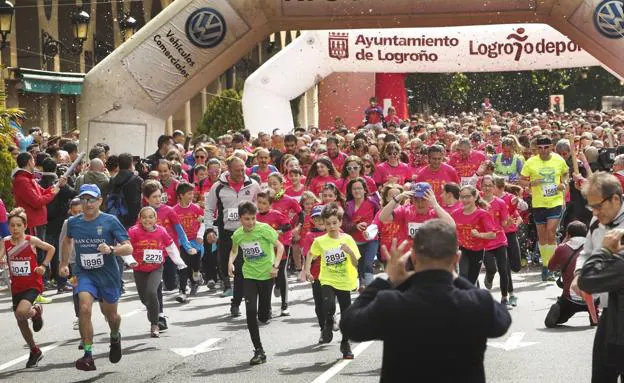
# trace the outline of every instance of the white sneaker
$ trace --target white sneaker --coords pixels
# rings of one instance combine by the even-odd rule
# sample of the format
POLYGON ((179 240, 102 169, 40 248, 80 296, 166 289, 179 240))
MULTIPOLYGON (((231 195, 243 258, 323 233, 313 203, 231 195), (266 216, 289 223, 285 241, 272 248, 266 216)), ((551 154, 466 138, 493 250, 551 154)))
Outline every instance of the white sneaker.
POLYGON ((187 302, 187 298, 186 294, 181 292, 181 294, 180 292, 176 298, 176 301, 180 303, 185 303, 187 302))
POLYGON ((75 318, 73 324, 73 330, 79 330, 79 319, 77 318, 75 318))

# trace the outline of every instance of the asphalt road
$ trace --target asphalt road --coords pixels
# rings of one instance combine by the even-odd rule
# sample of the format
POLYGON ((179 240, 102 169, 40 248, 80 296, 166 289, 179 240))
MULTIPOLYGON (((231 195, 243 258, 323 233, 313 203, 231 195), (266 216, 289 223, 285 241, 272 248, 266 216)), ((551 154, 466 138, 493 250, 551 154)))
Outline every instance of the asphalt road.
MULTIPOLYGON (((334 341, 328 345, 317 345, 320 332, 315 317, 311 290, 306 283, 291 283, 290 300, 291 317, 275 317, 259 329, 268 360, 266 364, 254 367, 248 366, 253 350, 244 317, 229 319, 229 298, 222 298, 204 288, 187 304, 175 303, 175 294, 166 294, 165 311, 169 318, 169 330, 156 340, 149 337, 146 315, 131 282, 129 292, 120 302, 119 310, 122 315, 123 359, 115 366, 108 361, 108 328, 101 314, 94 314, 96 372, 84 372, 74 369, 74 361, 83 355, 78 349, 79 333, 71 328, 74 317, 71 294, 45 293, 55 300, 44 307, 45 327, 34 338, 44 350, 44 358, 36 369, 24 370, 28 353, 12 315, 10 295, 6 289, 0 290, 0 322, 3 330, 0 334, 0 381, 15 382, 49 381, 70 382, 189 382, 194 381, 235 382, 376 382, 379 378, 382 349, 381 342, 352 343, 356 359, 343 362, 339 350, 340 334, 335 332, 334 341)), ((512 310, 513 325, 504 337, 490 341, 485 358, 487 382, 567 382, 589 382, 591 374, 591 349, 594 332, 586 314, 577 314, 566 326, 551 330, 544 328, 543 321, 548 309, 561 290, 553 284, 542 283, 537 272, 514 274, 519 305, 512 310)), ((279 299, 273 298, 273 315, 279 315, 279 299)), ((492 294, 498 299, 500 295, 496 280, 492 294)), ((130 283, 132 274, 126 274, 130 283)))

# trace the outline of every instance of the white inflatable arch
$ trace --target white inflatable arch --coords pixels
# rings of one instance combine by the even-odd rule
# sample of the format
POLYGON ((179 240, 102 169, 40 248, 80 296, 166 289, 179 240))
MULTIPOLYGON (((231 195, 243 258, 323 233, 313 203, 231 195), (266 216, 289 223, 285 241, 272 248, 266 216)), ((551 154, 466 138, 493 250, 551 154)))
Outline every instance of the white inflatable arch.
MULTIPOLYGON (((79 105, 79 123, 82 151, 98 141, 107 140, 116 151, 129 151, 137 155, 144 155, 154 151, 154 142, 164 131, 166 118, 230 67, 272 32, 287 30, 315 30, 371 28, 423 28, 480 25, 490 26, 494 24, 540 23, 547 24, 567 36, 599 61, 620 75, 624 75, 624 13, 622 0, 441 0, 431 1, 397 0, 388 1, 372 0, 176 0, 167 7, 87 74, 79 105)), ((398 61, 426 63, 423 48, 434 70, 448 64, 450 71, 459 71, 462 62, 446 62, 428 41, 416 43, 414 54, 394 45, 383 47, 390 56, 384 56, 385 64, 400 65, 398 61)), ((308 84, 300 80, 302 66, 291 66, 285 69, 284 76, 296 76, 294 83, 301 87, 308 84)), ((470 60, 486 61, 483 53, 492 54, 487 46, 481 46, 479 42, 474 48, 478 54, 468 56, 470 60)), ((289 87, 280 92, 270 91, 276 105, 294 94, 289 87)), ((339 68, 344 59, 335 58, 333 66, 317 73, 321 77, 339 68)), ((503 44, 499 55, 490 61, 507 60, 510 48, 503 44)), ((349 42, 349 53, 355 55, 366 45, 354 42, 349 42)), ((267 129, 286 120, 286 110, 280 110, 280 121, 265 121, 267 129)), ((523 50, 520 60, 537 62, 535 53, 523 50)), ((385 71, 384 65, 369 63, 367 71, 385 71)), ((558 52, 560 56, 565 53, 556 45, 542 49, 558 52)), ((524 28, 529 39, 537 38, 528 25, 524 28)), ((493 42, 508 43, 506 36, 497 36, 493 42)), ((377 48, 367 49, 375 58, 377 48)), ((429 30, 424 35, 435 34, 438 30, 429 30)), ((322 50, 318 41, 311 45, 322 50)), ((442 43, 454 44, 454 40, 442 43)), ((527 65, 526 69, 538 69, 527 65)))
POLYGON ((580 67, 601 65, 599 61, 552 27, 544 24, 529 24, 428 28, 370 30, 307 31, 264 64, 246 80, 243 97, 243 108, 246 127, 254 134, 266 128, 266 117, 270 116, 272 126, 288 131, 294 128, 292 114, 289 101, 334 72, 383 72, 387 73, 515 71, 580 67))

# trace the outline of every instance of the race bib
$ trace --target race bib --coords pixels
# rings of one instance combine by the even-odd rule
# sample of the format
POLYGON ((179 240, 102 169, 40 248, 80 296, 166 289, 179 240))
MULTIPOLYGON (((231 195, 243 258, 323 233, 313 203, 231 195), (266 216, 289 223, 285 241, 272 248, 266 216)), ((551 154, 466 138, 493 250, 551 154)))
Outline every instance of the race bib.
POLYGON ((474 186, 477 184, 477 180, 478 180, 476 176, 471 176, 473 177, 461 177, 461 186, 470 186, 468 185, 474 186))
POLYGON ((103 267, 104 263, 104 258, 103 254, 99 253, 92 254, 81 254, 80 259, 82 268, 88 270, 93 269, 97 269, 103 267))
POLYGON ((162 264, 163 260, 163 254, 162 250, 146 249, 145 249, 143 253, 143 262, 147 264, 162 264))
POLYGON ((346 255, 342 249, 340 248, 336 248, 325 251, 324 255, 326 264, 329 265, 336 265, 344 263, 346 260, 346 255))
POLYGON ((231 208, 226 210, 226 220, 231 221, 239 221, 238 208, 231 208))
POLYGON ((12 261, 11 260, 10 265, 11 274, 15 276, 30 276, 31 272, 30 261, 12 261))
POLYGON ((243 255, 246 259, 256 259, 262 257, 266 255, 260 246, 259 242, 253 242, 249 243, 245 243, 240 245, 243 255))
POLYGON ((553 196, 557 195, 558 192, 557 185, 553 184, 546 184, 542 185, 542 190, 544 197, 553 197, 553 196))
POLYGON ((409 222, 408 225, 408 235, 410 238, 414 238, 414 237, 422 224, 423 223, 419 223, 409 222))

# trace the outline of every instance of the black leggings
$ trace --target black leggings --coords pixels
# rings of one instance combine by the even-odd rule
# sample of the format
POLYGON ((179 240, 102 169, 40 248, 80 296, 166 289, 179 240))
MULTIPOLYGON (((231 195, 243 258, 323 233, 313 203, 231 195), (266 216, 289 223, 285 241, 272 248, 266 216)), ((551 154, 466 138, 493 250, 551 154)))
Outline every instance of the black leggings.
MULTIPOLYGON (((327 285, 322 285, 321 287, 325 320, 325 326, 329 326, 329 328, 333 328, 334 319, 333 315, 335 312, 335 301, 337 297, 340 307, 341 313, 342 315, 351 304, 351 296, 349 291, 338 290, 331 286, 327 285)), ((343 336, 342 342, 349 340, 343 336)))
POLYGON ((278 274, 275 281, 276 288, 280 289, 281 297, 281 309, 287 309, 288 305, 288 283, 287 274, 288 264, 290 252, 290 246, 285 246, 284 254, 287 258, 280 261, 279 267, 278 274))
MULTIPOLYGON (((223 280, 224 290, 232 288, 228 274, 228 267, 229 257, 232 246, 232 242, 231 237, 234 232, 219 229, 219 237, 217 245, 219 267, 223 280)), ((244 261, 241 249, 239 247, 237 256, 234 261, 235 270, 234 272, 233 296, 231 303, 233 307, 239 307, 243 299, 243 276, 242 269, 244 261)))
POLYGON ((273 286, 273 279, 263 280, 243 279, 244 295, 246 310, 246 321, 253 345, 255 349, 262 349, 258 324, 258 319, 262 322, 267 322, 270 316, 271 304, 271 294, 273 286))
POLYGON ((188 254, 184 248, 180 248, 180 254, 182 259, 187 266, 187 267, 181 270, 178 270, 179 282, 179 286, 180 292, 185 292, 187 285, 187 280, 191 279, 190 280, 190 285, 194 286, 198 283, 194 281, 192 275, 194 272, 198 272, 200 268, 201 258, 199 251, 196 255, 192 255, 188 254))
POLYGON ((461 252, 461 256, 459 264, 460 275, 465 278, 469 281, 474 285, 478 278, 483 260, 484 255, 483 250, 472 250, 460 247, 461 252))
POLYGON ((508 273, 509 267, 508 267, 506 246, 500 246, 500 247, 490 250, 485 251, 484 258, 484 262, 486 270, 486 274, 485 278, 492 280, 498 270, 499 275, 500 287, 502 296, 505 297, 508 295, 509 287, 509 281, 510 277, 508 273))
POLYGON ((201 259, 201 266, 202 272, 206 281, 210 280, 217 281, 218 279, 218 264, 217 260, 218 254, 217 250, 212 250, 213 245, 204 240, 204 255, 201 259))

